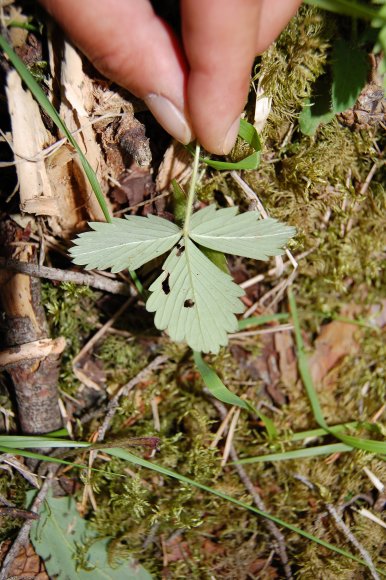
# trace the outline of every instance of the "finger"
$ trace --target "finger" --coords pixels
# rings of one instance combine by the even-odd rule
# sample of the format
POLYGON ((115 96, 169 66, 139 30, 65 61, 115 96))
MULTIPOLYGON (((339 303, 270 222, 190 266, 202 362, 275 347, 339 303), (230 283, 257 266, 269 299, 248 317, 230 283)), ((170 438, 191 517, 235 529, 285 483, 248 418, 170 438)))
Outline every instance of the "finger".
POLYGON ((262 0, 261 10, 256 41, 256 55, 264 52, 280 33, 295 13, 300 5, 302 0, 262 0))
POLYGON ((186 63, 174 35, 165 23, 156 16, 149 2, 144 0, 83 0, 41 0, 41 2, 66 31, 69 36, 86 55, 98 70, 139 97, 145 100, 149 108, 163 127, 178 140, 186 144, 192 140, 193 136, 188 118, 186 99, 186 63))
POLYGON ((201 144, 209 151, 219 154, 227 154, 234 144, 238 131, 240 114, 244 106, 248 91, 250 74, 255 53, 259 14, 261 2, 253 0, 181 0, 183 42, 190 67, 187 93, 193 130, 201 144))

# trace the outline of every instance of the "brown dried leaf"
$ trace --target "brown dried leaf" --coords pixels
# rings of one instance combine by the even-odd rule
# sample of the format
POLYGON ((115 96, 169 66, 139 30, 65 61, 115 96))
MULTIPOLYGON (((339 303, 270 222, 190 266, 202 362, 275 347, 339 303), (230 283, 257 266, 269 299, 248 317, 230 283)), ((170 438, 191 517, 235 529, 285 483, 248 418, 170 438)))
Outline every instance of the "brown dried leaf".
POLYGON ((297 359, 295 353, 293 337, 291 333, 287 332, 278 332, 274 334, 275 345, 279 359, 279 366, 281 378, 281 382, 287 387, 292 387, 296 382, 298 378, 297 363, 297 359))
POLYGON ((120 186, 114 187, 111 193, 113 199, 120 204, 127 204, 130 206, 134 206, 144 201, 154 190, 154 184, 148 168, 143 168, 133 165, 130 172, 122 175, 119 179, 120 186))
MULTIPOLYGON (((320 384, 330 371, 345 357, 358 351, 359 346, 355 338, 355 334, 359 328, 356 325, 336 320, 324 326, 315 342, 315 350, 313 354, 309 359, 309 367, 313 381, 320 384)), ((358 310, 358 306, 349 306, 341 313, 346 317, 354 317, 358 310)))
POLYGON ((12 563, 9 572, 9 578, 19 578, 22 580, 26 580, 30 578, 36 580, 49 580, 49 577, 46 572, 43 562, 34 550, 30 543, 25 547, 21 548, 17 556, 12 563))

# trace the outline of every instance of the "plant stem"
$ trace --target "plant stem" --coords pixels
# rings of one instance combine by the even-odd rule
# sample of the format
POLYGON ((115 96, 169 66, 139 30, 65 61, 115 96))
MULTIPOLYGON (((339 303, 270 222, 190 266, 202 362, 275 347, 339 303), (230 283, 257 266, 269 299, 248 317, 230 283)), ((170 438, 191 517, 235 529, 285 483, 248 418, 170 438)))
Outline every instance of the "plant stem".
POLYGON ((183 235, 187 236, 189 231, 190 221, 191 216, 193 208, 194 199, 198 173, 199 160, 200 150, 200 145, 196 142, 194 158, 192 175, 189 188, 188 199, 186 208, 186 212, 183 230, 183 235))

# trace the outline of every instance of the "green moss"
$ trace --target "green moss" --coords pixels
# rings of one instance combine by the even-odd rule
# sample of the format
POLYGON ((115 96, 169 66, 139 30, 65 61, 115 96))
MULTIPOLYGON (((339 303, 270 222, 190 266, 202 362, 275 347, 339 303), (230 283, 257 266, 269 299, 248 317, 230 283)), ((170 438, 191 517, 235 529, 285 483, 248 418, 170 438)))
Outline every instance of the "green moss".
MULTIPOLYGON (((11 503, 14 507, 24 509, 25 495, 27 489, 27 485, 26 481, 18 471, 14 470, 11 477, 6 468, 6 464, 4 462, 2 472, 0 475, 0 495, 11 503)), ((0 541, 2 541, 13 536, 17 532, 24 522, 23 518, 16 518, 10 514, 10 516, 2 515, 1 520, 0 541)))
POLYGON ((72 371, 72 360, 78 353, 83 343, 99 319, 99 315, 96 303, 99 293, 95 292, 90 287, 76 285, 72 283, 63 283, 57 286, 47 282, 42 285, 42 299, 50 329, 52 337, 62 336, 66 338, 66 348, 63 353, 62 358, 59 386, 65 391, 71 393, 75 392, 79 384, 72 371))
POLYGON ((266 137, 275 140, 283 137, 286 130, 299 113, 305 99, 311 95, 312 86, 316 79, 324 72, 331 40, 335 29, 334 20, 313 8, 303 6, 274 44, 262 55, 258 71, 264 90, 273 100, 272 110, 265 132, 266 137))

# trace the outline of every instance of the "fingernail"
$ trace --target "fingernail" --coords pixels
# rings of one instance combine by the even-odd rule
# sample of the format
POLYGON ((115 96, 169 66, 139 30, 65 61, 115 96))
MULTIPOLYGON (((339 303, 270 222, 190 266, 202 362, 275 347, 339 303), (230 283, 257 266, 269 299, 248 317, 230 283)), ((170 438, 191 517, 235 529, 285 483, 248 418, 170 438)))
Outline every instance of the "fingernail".
POLYGON ((236 141, 238 135, 240 124, 240 117, 237 117, 237 118, 233 123, 229 129, 226 136, 222 146, 223 154, 225 155, 229 153, 233 147, 236 141))
POLYGON ((185 145, 191 142, 193 138, 192 132, 188 123, 183 113, 167 98, 156 94, 150 94, 144 99, 146 104, 154 116, 164 129, 176 139, 185 145))

